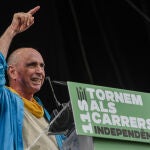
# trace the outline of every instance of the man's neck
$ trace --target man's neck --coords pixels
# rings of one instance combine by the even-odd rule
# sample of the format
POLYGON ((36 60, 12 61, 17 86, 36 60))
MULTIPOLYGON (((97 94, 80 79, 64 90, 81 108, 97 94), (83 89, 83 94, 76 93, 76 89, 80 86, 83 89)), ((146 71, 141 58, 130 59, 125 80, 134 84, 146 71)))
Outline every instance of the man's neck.
POLYGON ((10 86, 11 89, 15 91, 18 95, 28 100, 32 100, 33 98, 33 94, 32 93, 22 92, 24 91, 19 88, 15 88, 17 87, 10 86))

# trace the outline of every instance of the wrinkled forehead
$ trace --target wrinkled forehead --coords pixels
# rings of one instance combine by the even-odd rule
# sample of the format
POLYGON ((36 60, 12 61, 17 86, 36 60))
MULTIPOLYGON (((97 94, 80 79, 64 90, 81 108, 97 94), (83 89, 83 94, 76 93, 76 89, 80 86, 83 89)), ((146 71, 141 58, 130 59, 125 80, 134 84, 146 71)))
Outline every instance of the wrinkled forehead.
POLYGON ((25 59, 36 59, 44 61, 43 60, 43 59, 40 53, 36 51, 32 51, 28 53, 24 53, 23 56, 25 59))
POLYGON ((32 61, 40 63, 44 63, 43 57, 41 55, 37 50, 30 48, 22 48, 17 50, 16 50, 9 56, 8 61, 7 60, 8 65, 15 64, 13 65, 17 64, 29 62, 29 61, 32 62, 32 61))
POLYGON ((32 50, 26 50, 18 52, 17 56, 19 57, 20 61, 27 62, 32 61, 41 62, 39 63, 44 63, 43 57, 41 55, 38 51, 32 50))

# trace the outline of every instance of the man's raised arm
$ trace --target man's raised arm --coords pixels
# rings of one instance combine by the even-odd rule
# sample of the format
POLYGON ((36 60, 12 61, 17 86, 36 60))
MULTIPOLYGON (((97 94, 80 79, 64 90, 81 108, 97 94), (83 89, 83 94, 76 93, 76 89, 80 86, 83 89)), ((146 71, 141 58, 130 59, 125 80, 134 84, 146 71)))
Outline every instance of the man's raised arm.
POLYGON ((0 38, 0 51, 4 56, 5 57, 7 56, 8 50, 13 39, 17 34, 22 32, 26 30, 31 26, 34 24, 34 19, 33 15, 40 9, 40 6, 36 6, 36 7, 32 9, 25 13, 23 12, 15 13, 13 16, 12 22, 11 23, 5 31, 0 38))

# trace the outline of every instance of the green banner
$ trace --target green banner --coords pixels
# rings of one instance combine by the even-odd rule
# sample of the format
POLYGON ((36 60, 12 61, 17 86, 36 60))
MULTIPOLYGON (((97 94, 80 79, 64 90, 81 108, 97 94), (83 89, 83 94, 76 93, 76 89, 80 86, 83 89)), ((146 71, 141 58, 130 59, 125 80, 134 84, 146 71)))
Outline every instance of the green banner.
POLYGON ((96 137, 101 137, 105 138, 125 140, 132 141, 136 141, 148 143, 150 142, 150 94, 148 93, 141 92, 122 89, 108 87, 86 84, 79 83, 73 82, 67 82, 72 106, 75 123, 76 131, 78 135, 84 135, 96 137))

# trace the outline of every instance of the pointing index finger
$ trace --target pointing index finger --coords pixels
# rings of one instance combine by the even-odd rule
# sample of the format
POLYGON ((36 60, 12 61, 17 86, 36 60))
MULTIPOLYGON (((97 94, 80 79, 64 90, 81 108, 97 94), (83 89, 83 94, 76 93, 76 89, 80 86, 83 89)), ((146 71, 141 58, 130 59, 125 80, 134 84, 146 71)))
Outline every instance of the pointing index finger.
POLYGON ((37 6, 27 12, 27 13, 31 13, 29 14, 34 15, 40 8, 40 6, 37 6))

